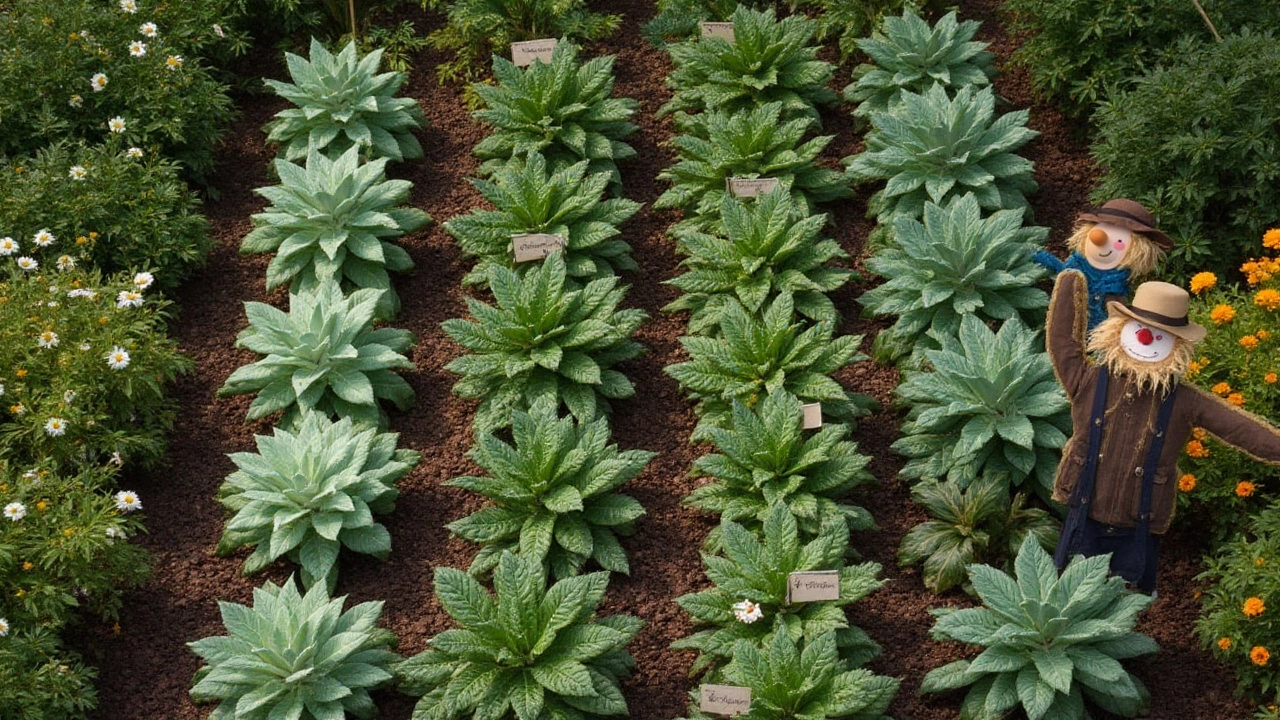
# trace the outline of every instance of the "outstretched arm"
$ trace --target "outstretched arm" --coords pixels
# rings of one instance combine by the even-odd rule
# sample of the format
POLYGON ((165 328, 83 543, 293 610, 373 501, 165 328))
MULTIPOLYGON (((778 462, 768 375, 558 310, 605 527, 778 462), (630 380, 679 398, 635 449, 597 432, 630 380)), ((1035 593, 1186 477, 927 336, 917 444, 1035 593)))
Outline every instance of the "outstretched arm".
POLYGON ((1085 349, 1085 335, 1088 313, 1086 280, 1078 270, 1068 270, 1059 274, 1055 282, 1046 319, 1046 347, 1053 365, 1055 374, 1070 397, 1076 395, 1083 381, 1088 365, 1085 349))
POLYGON ((1197 404, 1196 424, 1218 439, 1244 452, 1256 460, 1280 466, 1280 430, 1268 423, 1265 419, 1236 407, 1198 387, 1184 386, 1182 391, 1194 393, 1194 400, 1197 404))
POLYGON ((1037 263, 1045 267, 1054 273, 1061 273, 1066 267, 1064 262, 1049 252, 1044 250, 1039 250, 1033 254, 1032 259, 1037 263))

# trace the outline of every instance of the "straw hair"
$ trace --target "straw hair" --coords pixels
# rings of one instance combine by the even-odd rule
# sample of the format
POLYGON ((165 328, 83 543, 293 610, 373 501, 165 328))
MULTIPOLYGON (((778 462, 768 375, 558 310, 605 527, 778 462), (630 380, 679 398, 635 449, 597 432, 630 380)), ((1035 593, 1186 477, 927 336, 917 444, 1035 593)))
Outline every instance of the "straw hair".
MULTIPOLYGON (((1164 258, 1166 253, 1150 238, 1138 232, 1132 232, 1134 241, 1117 267, 1129 269, 1132 278, 1146 276, 1154 272, 1159 262, 1164 258)), ((1085 245, 1088 241, 1088 232, 1097 224, 1092 222, 1081 222, 1075 227, 1073 234, 1066 242, 1067 250, 1085 256, 1085 245)))
POLYGON ((1195 344, 1175 335, 1174 345, 1171 354, 1159 362, 1146 362, 1135 359, 1125 352, 1120 341, 1123 328, 1130 318, 1122 315, 1113 315, 1098 325, 1089 335, 1088 351, 1098 353, 1101 363, 1107 365, 1111 374, 1130 378, 1142 389, 1150 388, 1159 395, 1170 389, 1175 381, 1185 373, 1194 355, 1195 344))

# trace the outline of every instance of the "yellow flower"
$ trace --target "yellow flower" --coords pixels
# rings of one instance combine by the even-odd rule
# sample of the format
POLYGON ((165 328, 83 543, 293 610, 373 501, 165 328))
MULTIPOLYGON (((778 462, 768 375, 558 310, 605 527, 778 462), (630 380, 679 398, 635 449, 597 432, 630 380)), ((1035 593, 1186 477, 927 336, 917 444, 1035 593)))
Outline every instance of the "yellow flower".
POLYGON ((1198 362, 1193 360, 1189 362, 1187 370, 1185 376, 1189 378, 1194 376, 1200 372, 1202 368, 1198 362))
POLYGON ((1256 490, 1256 484, 1250 481, 1242 481, 1237 484, 1235 492, 1237 496, 1242 498, 1251 496, 1256 490))
POLYGON ((1269 288, 1258 291, 1254 298, 1254 304, 1269 311, 1273 311, 1280 307, 1280 291, 1269 288))
POLYGON ((1266 564, 1265 558, 1261 557, 1255 558, 1255 566, 1260 567, 1266 564))
POLYGON ((1242 607, 1243 614, 1250 618, 1259 616, 1267 609, 1264 602, 1260 597, 1254 596, 1246 599, 1242 607))
POLYGON ((1229 322, 1234 319, 1236 312, 1232 306, 1225 304, 1219 304, 1213 308, 1210 314, 1211 320, 1217 324, 1221 324, 1229 322))
POLYGON ((1179 489, 1183 492, 1191 492, 1196 486, 1197 481, 1194 475, 1189 473, 1185 473, 1179 478, 1178 485, 1179 489))
POLYGON ((63 533, 65 537, 71 537, 74 533, 74 529, 72 528, 66 528, 63 533))
POLYGON ((48 501, 42 500, 37 502, 35 507, 38 512, 43 513, 47 510, 48 506, 48 501))
POLYGON ((1209 452, 1199 440, 1191 440, 1186 447, 1186 451, 1187 455, 1193 458, 1204 458, 1209 456, 1209 452))
POLYGON ((1194 439, 1202 441, 1206 439, 1207 435, 1207 431, 1200 427, 1194 427, 1192 430, 1192 436, 1194 439))
POLYGON ((1266 340, 1269 338, 1270 334, 1266 329, 1259 329, 1255 334, 1259 340, 1266 340))
POLYGON ((1280 228, 1271 228, 1264 233, 1262 243, 1265 248, 1276 250, 1280 250, 1280 228))
POLYGON ((24 561, 22 567, 24 571, 29 571, 34 568, 34 564, 29 561, 24 561))
POLYGON ((1264 666, 1268 663, 1270 655, 1268 650, 1262 646, 1254 646, 1250 652, 1250 659, 1255 665, 1264 666))
POLYGON ((1268 372, 1264 377, 1264 382, 1271 384, 1275 384, 1277 381, 1277 372, 1268 372))
MULTIPOLYGON (((1231 388, 1229 384, 1225 382, 1220 382, 1211 387, 1211 392, 1224 397, 1231 392, 1231 388)), ((1204 439, 1199 437, 1196 439, 1204 439)))
POLYGON ((16 591, 15 596, 19 598, 25 597, 26 593, 25 589, 21 588, 20 588, 16 591))
POLYGON ((1246 401, 1241 393, 1232 393, 1225 399, 1231 404, 1238 407, 1242 407, 1246 401))
POLYGON ((1257 348, 1259 344, 1259 338, 1253 335, 1245 335, 1239 339, 1239 344, 1247 350, 1253 350, 1257 348))
POLYGON ((1191 278, 1190 285, 1190 289, 1193 294, 1198 294, 1207 289, 1214 287, 1216 283, 1216 276, 1210 272, 1201 272, 1196 274, 1191 278))
POLYGON ((1218 647, 1223 651, 1228 651, 1232 645, 1232 640, 1228 637, 1223 637, 1218 640, 1218 647))

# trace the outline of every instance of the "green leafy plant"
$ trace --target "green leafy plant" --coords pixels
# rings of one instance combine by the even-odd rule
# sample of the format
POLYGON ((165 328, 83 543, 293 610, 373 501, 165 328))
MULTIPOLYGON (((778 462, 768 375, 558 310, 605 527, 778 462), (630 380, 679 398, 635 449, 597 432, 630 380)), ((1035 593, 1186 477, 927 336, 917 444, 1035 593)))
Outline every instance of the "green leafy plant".
POLYGON ((263 80, 270 89, 296 106, 281 111, 265 127, 268 142, 280 143, 284 159, 292 161, 307 158, 313 153, 323 153, 333 157, 357 147, 361 155, 397 160, 422 158, 424 152, 412 131, 426 126, 426 119, 416 99, 394 97, 407 78, 404 72, 376 73, 384 51, 377 49, 360 58, 353 40, 336 55, 329 53, 317 39, 311 38, 309 59, 290 53, 285 54, 292 83, 268 79, 263 80))
POLYGON ((849 335, 833 337, 833 326, 827 322, 811 325, 795 322, 794 302, 790 293, 782 292, 757 315, 750 314, 735 298, 729 300, 721 316, 721 337, 686 336, 679 340, 692 359, 667 366, 664 371, 677 380, 688 395, 696 402, 701 419, 693 435, 694 441, 705 437, 709 428, 726 426, 731 416, 731 403, 736 399, 751 408, 770 392, 783 388, 806 403, 821 402, 823 415, 847 422, 869 412, 870 400, 847 391, 828 375, 852 362, 867 359, 858 350, 862 337, 849 335))
POLYGON ((985 211, 1030 209, 1024 194, 1036 191, 1037 185, 1032 178, 1033 163, 1013 153, 1039 133, 1026 127, 1028 111, 1019 109, 994 119, 994 94, 990 87, 965 86, 956 91, 954 98, 941 85, 934 85, 920 94, 903 90, 899 108, 869 115, 874 131, 868 135, 864 152, 844 159, 851 177, 858 181, 887 180, 886 186, 875 193, 868 205, 868 215, 874 214, 884 233, 897 215, 920 218, 927 200, 942 205, 952 197, 972 193, 985 211))
POLYGON ((959 660, 929 672, 920 692, 938 692, 971 686, 961 706, 961 720, 999 718, 1020 704, 1030 720, 1065 717, 1088 717, 1085 707, 1086 698, 1108 712, 1132 718, 1149 702, 1143 683, 1124 669, 1120 661, 1157 652, 1156 642, 1134 631, 1138 614, 1152 602, 1151 596, 1127 591, 1122 577, 1108 577, 1110 556, 1074 557, 1059 578, 1053 559, 1029 536, 1018 552, 1015 578, 986 565, 969 565, 969 576, 985 607, 958 610, 938 609, 931 611, 939 617, 931 633, 936 639, 957 641, 986 647, 974 660, 959 660))
MULTIPOLYGON (((667 43, 690 39, 699 32, 698 23, 702 21, 727 22, 740 4, 737 0, 657 0, 655 16, 641 25, 641 34, 656 46, 667 49, 667 43)), ((776 4, 770 1, 743 2, 741 5, 753 8, 770 7, 776 4)))
POLYGON ((1054 548, 1058 535, 1058 523, 1046 511, 1036 508, 1025 508, 1025 495, 1018 493, 1011 501, 1008 480, 1000 476, 983 476, 975 479, 965 489, 955 482, 924 481, 912 488, 912 501, 924 507, 931 519, 912 528, 903 539, 898 552, 900 566, 922 564, 923 581, 926 588, 938 595, 967 580, 966 566, 971 563, 991 560, 993 556, 1013 559, 1026 536, 1032 536, 1045 548, 1054 548))
POLYGON ((0 712, 3 716, 35 720, 60 720, 64 718, 81 718, 97 707, 97 693, 93 681, 97 675, 97 668, 86 666, 79 654, 65 648, 57 632, 49 627, 15 627, 11 629, 0 651, 0 670, 8 686, 0 699, 0 712))
POLYGON ((527 233, 559 234, 566 242, 562 252, 567 274, 578 283, 614 276, 619 271, 640 269, 630 256, 631 246, 617 237, 622 234, 619 226, 635 215, 642 205, 626 198, 605 198, 610 175, 603 172, 589 174, 589 161, 555 167, 536 150, 523 157, 512 159, 494 171, 491 179, 470 181, 496 209, 476 210, 446 222, 443 227, 459 242, 464 255, 478 257, 477 265, 463 278, 463 283, 486 284, 492 267, 513 268, 522 272, 537 265, 532 263, 514 264, 512 235, 527 233))
POLYGON ((547 38, 560 38, 572 42, 599 40, 611 35, 621 24, 621 15, 607 15, 591 12, 584 0, 423 0, 424 6, 434 9, 444 8, 448 18, 447 23, 427 37, 431 46, 452 55, 454 59, 437 65, 437 73, 441 83, 477 79, 484 58, 492 54, 508 54, 510 43, 547 38))
POLYGON ((921 367, 928 351, 940 348, 933 336, 957 336, 962 317, 973 315, 984 321, 1018 318, 1030 325, 1042 323, 1048 298, 1035 284, 1046 276, 1045 270, 1031 259, 1048 234, 1048 228, 1023 226, 1020 211, 1001 210, 984 217, 976 197, 968 194, 952 199, 945 207, 928 201, 923 208, 923 222, 902 215, 894 219, 894 242, 866 260, 867 269, 889 280, 859 296, 858 301, 872 314, 898 316, 893 326, 877 335, 874 347, 878 356, 886 361, 905 358, 908 366, 921 367))
POLYGON ((279 427, 296 428, 304 411, 314 409, 327 414, 386 427, 387 419, 379 401, 389 401, 403 411, 412 406, 415 394, 407 382, 391 370, 398 368, 413 369, 413 363, 401 353, 413 345, 414 335, 408 330, 372 327, 372 321, 382 291, 371 289, 356 290, 347 298, 335 282, 324 282, 313 291, 290 294, 290 309, 287 313, 264 303, 245 302, 250 325, 237 336, 237 345, 267 356, 232 373, 218 392, 223 396, 258 392, 249 408, 248 419, 257 419, 284 410, 279 427))
POLYGON ((678 250, 688 256, 681 264, 688 270, 668 282, 686 293, 663 309, 668 312, 690 310, 689 331, 694 334, 714 334, 729 298, 736 298, 749 312, 756 313, 781 292, 792 292, 797 312, 814 321, 835 324, 840 318, 828 294, 841 287, 856 275, 852 270, 827 265, 831 259, 849 257, 833 239, 820 237, 827 218, 823 215, 805 215, 803 207, 796 206, 787 190, 780 188, 749 203, 725 195, 720 210, 724 233, 711 234, 695 230, 680 231, 676 236, 678 250))
POLYGON ((635 499, 614 491, 640 474, 656 453, 640 450, 621 451, 610 442, 610 429, 603 418, 582 421, 558 417, 556 404, 550 396, 536 399, 529 411, 514 410, 511 420, 514 447, 491 433, 482 434, 468 455, 491 476, 460 476, 447 484, 476 491, 496 503, 448 525, 452 533, 484 546, 469 568, 473 575, 487 572, 495 566, 504 551, 511 550, 543 563, 556 579, 578 574, 589 559, 607 570, 629 574, 631 568, 616 536, 633 532, 633 524, 645 511, 635 499))
MULTIPOLYGON (((683 503, 757 530, 777 506, 787 508, 804 538, 814 537, 827 518, 843 518, 848 531, 874 529, 874 521, 864 508, 842 502, 842 496, 855 487, 875 481, 866 468, 871 458, 858 452, 856 443, 848 441, 849 428, 843 424, 829 424, 810 434, 801 430, 801 402, 783 389, 775 389, 750 408, 736 399, 732 402, 731 422, 724 428, 708 428, 706 436, 719 452, 701 456, 694 462, 693 473, 707 476, 711 482, 697 486, 683 503)), ((714 530, 707 543, 714 548, 719 540, 714 530)))
POLYGON ((875 113, 888 111, 900 105, 903 90, 919 94, 936 84, 954 90, 968 86, 988 86, 994 74, 994 54, 986 50, 988 43, 972 40, 982 23, 971 20, 959 22, 955 11, 947 13, 932 26, 908 8, 900 17, 885 17, 881 26, 868 38, 857 40, 857 47, 873 61, 858 65, 853 72, 854 82, 844 89, 844 99, 857 105, 853 115, 866 118, 875 113))
POLYGON ((420 697, 413 716, 433 720, 507 716, 508 708, 519 718, 559 717, 572 718, 627 715, 627 708, 618 681, 635 665, 625 647, 640 629, 643 622, 627 614, 593 618, 608 583, 607 571, 561 579, 548 587, 540 562, 504 552, 493 574, 494 597, 466 572, 446 567, 435 568, 435 592, 442 606, 460 627, 435 635, 426 651, 399 664, 396 669, 400 690, 420 697))
POLYGON ((557 43, 550 63, 538 62, 521 69, 505 58, 494 55, 493 62, 495 85, 479 83, 472 88, 484 106, 472 114, 492 127, 492 132, 473 148, 474 155, 484 160, 478 172, 483 176, 498 170, 510 159, 540 152, 554 169, 586 160, 589 173, 608 173, 611 184, 616 188, 622 185, 616 162, 634 157, 636 151, 622 140, 638 129, 630 120, 639 107, 636 99, 612 97, 614 87, 613 56, 599 57, 582 62, 572 43, 557 43))
POLYGON ((300 566, 303 587, 323 584, 331 594, 337 582, 337 562, 340 546, 385 560, 391 549, 390 533, 372 515, 390 513, 398 496, 397 481, 412 469, 420 457, 416 451, 396 449, 397 433, 381 433, 369 426, 355 426, 349 417, 334 422, 321 413, 312 411, 303 413, 296 433, 274 427, 272 436, 255 436, 258 452, 229 454, 238 469, 226 478, 219 492, 219 501, 234 513, 227 523, 217 551, 224 555, 246 545, 257 546, 244 563, 244 574, 256 573, 283 555, 300 566))
POLYGON ((713 110, 705 114, 706 136, 680 135, 672 141, 680 152, 681 160, 658 175, 673 184, 652 206, 657 209, 684 209, 687 218, 676 225, 676 229, 716 229, 729 177, 758 178, 777 178, 780 185, 790 191, 794 201, 803 206, 807 214, 814 214, 814 204, 851 196, 852 192, 845 174, 818 165, 816 159, 833 137, 823 136, 800 142, 813 122, 806 118, 781 120, 782 104, 776 102, 733 114, 713 110))
POLYGON ((674 67, 665 83, 675 91, 672 99, 659 109, 659 117, 675 112, 677 128, 696 134, 700 115, 711 109, 732 114, 775 102, 782 105, 780 117, 785 120, 801 117, 820 123, 816 106, 833 104, 838 97, 828 87, 835 70, 832 64, 816 59, 820 46, 811 43, 816 24, 799 14, 778 20, 771 7, 758 12, 740 4, 733 14, 734 42, 712 36, 668 46, 674 67))
POLYGON ((840 518, 827 518, 814 539, 802 544, 795 519, 784 505, 775 505, 764 520, 762 540, 742 525, 724 518, 719 531, 724 556, 702 554, 708 578, 715 584, 711 588, 676 598, 676 602, 691 615, 695 623, 710 626, 672 643, 672 649, 699 651, 691 670, 694 674, 710 669, 712 679, 717 677, 722 666, 741 666, 742 656, 733 655, 738 642, 744 640, 757 647, 767 646, 774 634, 787 627, 790 637, 812 641, 825 634, 832 633, 842 661, 856 667, 879 654, 879 647, 859 628, 849 625, 843 608, 880 588, 884 582, 877 579, 881 566, 872 562, 849 567, 842 564, 848 542, 848 530, 840 518), (831 571, 839 572, 839 600, 787 603, 790 572, 831 571))
POLYGON ((388 277, 388 271, 405 272, 414 267, 406 250, 388 241, 423 227, 430 220, 424 211, 413 208, 396 207, 407 200, 412 184, 406 180, 386 180, 384 158, 361 164, 354 146, 333 160, 312 148, 303 167, 281 159, 274 161, 281 185, 258 188, 255 192, 272 202, 263 212, 253 215, 254 229, 243 239, 241 253, 277 252, 268 267, 266 281, 268 290, 288 282, 291 293, 313 291, 324 282, 334 279, 347 287, 381 289, 378 317, 392 318, 399 309, 399 300, 388 277))
MULTIPOLYGON (((898 689, 899 679, 876 675, 867 669, 850 669, 839 657, 836 632, 828 632, 805 640, 793 639, 786 625, 782 624, 770 640, 760 648, 748 640, 739 640, 732 651, 738 660, 724 672, 726 683, 751 689, 751 709, 747 717, 762 720, 788 720, 799 716, 819 720, 840 718, 863 719, 882 718, 898 689)), ((697 698, 692 698, 687 720, 713 720, 716 716, 701 712, 697 698)))
POLYGON ((833 37, 839 52, 841 65, 847 64, 860 49, 859 42, 871 35, 885 23, 893 19, 889 14, 901 11, 923 12, 927 9, 938 11, 945 7, 939 0, 787 0, 791 10, 804 9, 814 15, 818 24, 817 39, 824 42, 833 37))
POLYGON ((630 338, 647 316, 641 309, 617 309, 626 289, 613 276, 590 281, 578 290, 566 286, 567 267, 560 251, 521 275, 496 265, 490 269, 489 283, 498 307, 467 298, 467 306, 475 320, 449 319, 442 324, 444 331, 470 353, 451 361, 445 368, 463 376, 453 387, 460 397, 481 399, 472 427, 479 435, 509 426, 514 409, 531 406, 539 397, 547 396, 564 405, 581 421, 590 420, 608 410, 607 400, 630 397, 636 392, 630 380, 612 366, 638 356, 644 348, 630 338))
POLYGON ((1032 490, 1046 498, 1050 493, 1062 446, 1071 427, 1068 401, 1055 377, 1038 332, 1027 329, 1018 319, 1006 320, 994 334, 977 316, 967 315, 961 320, 958 337, 934 335, 943 349, 925 353, 932 370, 905 373, 906 377, 896 390, 897 397, 910 408, 899 439, 890 447, 909 459, 900 472, 903 477, 919 479, 948 478, 964 487, 980 475, 1002 474, 1016 487, 1033 478, 1032 490))
POLYGON ((253 607, 218 601, 224 626, 230 635, 207 637, 186 645, 208 664, 197 671, 190 695, 194 702, 219 702, 210 718, 233 720, 257 720, 272 717, 312 720, 337 717, 374 718, 378 712, 368 692, 388 684, 393 678, 388 666, 399 657, 391 650, 396 640, 391 631, 375 627, 384 606, 382 601, 361 603, 343 613, 345 596, 330 600, 328 593, 318 584, 301 596, 291 578, 279 587, 270 582, 253 590, 253 607))

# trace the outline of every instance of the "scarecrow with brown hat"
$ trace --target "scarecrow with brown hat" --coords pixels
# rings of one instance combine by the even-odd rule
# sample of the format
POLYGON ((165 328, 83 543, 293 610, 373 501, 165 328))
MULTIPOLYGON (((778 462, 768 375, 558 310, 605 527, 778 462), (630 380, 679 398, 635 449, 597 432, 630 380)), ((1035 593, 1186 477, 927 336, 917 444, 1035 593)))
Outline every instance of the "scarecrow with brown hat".
POLYGON ((1194 344, 1205 337, 1205 328, 1188 320, 1189 293, 1176 285, 1150 281, 1138 287, 1132 303, 1107 302, 1108 317, 1086 336, 1086 311, 1093 291, 1082 273, 1067 269, 1057 277, 1047 317, 1046 345, 1056 374, 1070 399, 1074 432, 1064 449, 1054 485, 1054 500, 1068 504, 1068 514, 1054 559, 1060 570, 1075 553, 1090 556, 1112 553, 1111 570, 1147 593, 1154 591, 1159 537, 1168 530, 1174 514, 1177 489, 1177 459, 1193 428, 1202 428, 1211 435, 1265 463, 1280 465, 1280 432, 1264 420, 1194 386, 1179 383, 1193 356, 1194 344))
POLYGON ((1058 274, 1067 269, 1080 271, 1086 279, 1089 293, 1089 331, 1107 319, 1106 301, 1128 299, 1130 279, 1144 276, 1153 272, 1165 253, 1172 248, 1172 239, 1154 227, 1153 215, 1142 204, 1126 199, 1116 199, 1078 216, 1076 228, 1066 244, 1071 254, 1065 262, 1044 250, 1035 253, 1034 260, 1058 274))

